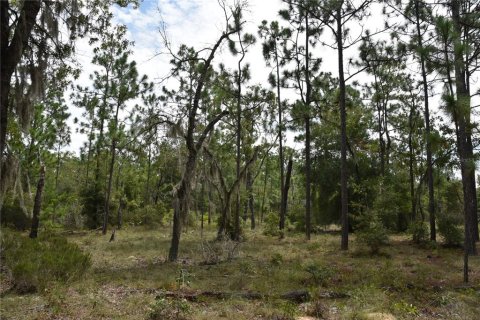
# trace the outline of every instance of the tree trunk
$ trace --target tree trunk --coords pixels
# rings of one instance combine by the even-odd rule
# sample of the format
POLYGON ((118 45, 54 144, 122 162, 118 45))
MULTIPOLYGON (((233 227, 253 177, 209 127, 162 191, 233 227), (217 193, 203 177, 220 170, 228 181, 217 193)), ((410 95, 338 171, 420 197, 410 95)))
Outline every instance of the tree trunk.
POLYGON ((277 79, 276 83, 277 87, 277 96, 279 129, 278 128, 279 142, 279 156, 280 178, 280 185, 282 204, 281 203, 280 215, 279 228, 281 232, 284 229, 285 225, 286 212, 284 211, 283 200, 285 198, 284 187, 285 182, 284 177, 284 165, 283 142, 283 127, 282 116, 283 114, 281 101, 280 78, 280 74, 278 56, 277 43, 275 39, 275 55, 276 69, 277 79))
POLYGON ((122 226, 123 214, 123 210, 126 205, 126 203, 122 196, 119 202, 119 207, 117 213, 117 229, 120 230, 122 226))
POLYGON ((430 240, 436 241, 435 205, 434 194, 433 167, 432 159, 431 134, 430 124, 429 105, 428 87, 424 53, 423 52, 423 42, 420 23, 420 17, 419 0, 415 0, 415 4, 416 16, 417 44, 419 48, 419 55, 421 67, 424 101, 425 109, 424 113, 425 117, 426 149, 427 161, 427 178, 429 199, 428 206, 430 221, 430 240))
POLYGON ((42 196, 45 182, 45 168, 43 164, 42 164, 40 168, 40 174, 38 182, 37 187, 35 198, 33 211, 33 215, 31 229, 29 236, 31 238, 37 238, 38 233, 39 221, 39 217, 41 209, 42 200, 42 196))
POLYGON ((415 104, 412 98, 412 105, 410 110, 409 119, 409 135, 408 139, 409 161, 409 179, 410 187, 411 209, 411 214, 410 221, 415 223, 416 215, 416 209, 415 186, 415 180, 414 165, 415 157, 414 159, 413 141, 413 137, 414 125, 413 120, 415 109, 415 104))
POLYGON ((204 185, 202 182, 201 191, 200 199, 201 221, 201 237, 203 238, 204 221, 205 205, 204 206, 205 192, 204 185))
POLYGON ((306 92, 305 101, 307 114, 304 119, 305 121, 305 180, 306 186, 305 191, 306 195, 305 214, 305 227, 306 237, 309 241, 311 237, 311 176, 310 143, 310 117, 309 113, 311 94, 311 89, 309 63, 309 35, 308 12, 305 17, 306 38, 305 39, 305 70, 306 92))
POLYGON ((254 203, 253 186, 252 173, 250 169, 247 172, 246 183, 246 187, 248 196, 247 203, 247 208, 250 212, 251 224, 251 230, 254 230, 256 226, 255 223, 254 203))
POLYGON ((145 188, 144 203, 148 205, 150 202, 151 197, 150 196, 150 190, 151 170, 151 145, 149 145, 148 148, 148 153, 147 172, 147 179, 145 188))
POLYGON ((348 194, 347 181, 348 177, 347 168, 347 161, 346 157, 347 149, 346 117, 346 91, 343 66, 343 36, 341 11, 342 3, 341 1, 336 13, 337 31, 338 61, 339 79, 339 85, 340 91, 339 102, 341 121, 341 220, 342 224, 341 247, 342 250, 348 250, 348 194))
POLYGON ((169 261, 173 262, 177 260, 178 255, 178 251, 180 239, 182 228, 182 220, 184 220, 188 213, 188 204, 189 194, 191 187, 191 181, 193 177, 195 169, 196 159, 196 154, 189 156, 186 163, 185 167, 185 171, 183 175, 182 179, 175 189, 173 204, 174 210, 173 224, 173 228, 171 244, 169 252, 169 261))
POLYGON ((267 187, 268 171, 268 154, 265 165, 264 180, 264 186, 263 190, 262 201, 260 217, 260 222, 263 223, 264 219, 265 210, 266 194, 267 187))
MULTIPOLYGON (((60 159, 61 161, 60 154, 61 156, 60 149, 60 144, 58 145, 57 154, 57 159, 55 177, 55 192, 57 196, 58 197, 59 191, 58 188, 58 182, 60 166, 60 159)), ((55 201, 52 217, 52 223, 55 223, 56 213, 58 202, 58 198, 55 201)))
MULTIPOLYGON (((287 208, 288 200, 288 196, 290 185, 291 176, 293 163, 292 157, 290 156, 287 166, 287 169, 285 181, 282 194, 283 198, 281 200, 281 210, 284 214, 284 218, 285 220, 288 211, 287 208)), ((281 232, 283 229, 282 227, 281 232)))
POLYGON ((109 211, 110 201, 112 186, 113 173, 114 169, 116 152, 117 136, 116 138, 117 133, 117 129, 118 119, 120 104, 117 104, 115 117, 114 121, 114 126, 112 138, 111 151, 111 158, 109 168, 109 176, 107 189, 105 198, 104 213, 103 225, 102 230, 102 234, 105 235, 107 231, 109 215, 109 211))
POLYGON ((465 227, 465 248, 466 254, 476 255, 475 234, 474 225, 478 225, 478 221, 474 221, 475 215, 475 205, 476 191, 472 182, 475 178, 475 169, 474 160, 472 156, 474 151, 469 148, 468 138, 470 131, 470 115, 471 109, 469 96, 465 78, 465 64, 463 56, 462 44, 460 40, 461 30, 460 5, 459 0, 452 0, 451 3, 453 24, 455 33, 454 46, 454 55, 455 81, 457 97, 456 106, 456 115, 458 123, 458 133, 457 140, 458 150, 461 166, 462 180, 464 195, 465 227))
MULTIPOLYGON (((236 124, 236 177, 238 181, 240 175, 241 155, 241 148, 242 126, 241 122, 242 112, 241 104, 242 84, 242 76, 241 63, 245 56, 245 52, 243 49, 242 40, 240 39, 240 45, 242 48, 242 55, 238 62, 237 93, 236 124)), ((240 188, 238 188, 236 192, 236 198, 234 220, 234 235, 233 240, 238 241, 240 240, 241 227, 240 226, 240 188)))

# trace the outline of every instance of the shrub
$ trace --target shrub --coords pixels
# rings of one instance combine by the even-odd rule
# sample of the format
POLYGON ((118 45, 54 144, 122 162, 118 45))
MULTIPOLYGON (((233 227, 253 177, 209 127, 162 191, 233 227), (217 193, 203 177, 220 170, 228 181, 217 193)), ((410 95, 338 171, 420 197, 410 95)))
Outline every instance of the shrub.
POLYGON ((276 236, 280 235, 279 224, 279 214, 274 212, 269 212, 266 216, 264 220, 264 227, 263 232, 265 235, 272 236, 276 236))
POLYGON ((445 215, 438 218, 438 229, 439 233, 443 236, 446 246, 459 246, 462 244, 464 236, 462 229, 458 226, 459 222, 455 216, 451 215, 445 215))
POLYGON ((386 229, 383 225, 381 221, 374 215, 366 215, 362 220, 359 226, 360 228, 357 234, 357 238, 359 242, 365 245, 370 248, 371 253, 375 254, 378 253, 381 247, 387 244, 388 240, 388 235, 386 229))
POLYGON ((91 259, 89 254, 83 253, 77 245, 68 242, 66 238, 50 234, 42 235, 36 239, 27 238, 22 235, 7 230, 3 230, 1 236, 2 261, 10 270, 13 278, 14 288, 20 293, 33 292, 44 288, 52 281, 57 281, 66 283, 80 277, 88 268, 91 264, 91 259))
POLYGON ((418 221, 411 224, 408 231, 412 236, 412 239, 414 243, 418 244, 425 243, 428 241, 429 237, 429 231, 427 226, 424 222, 418 221))
POLYGON ((334 271, 331 267, 315 264, 314 263, 308 265, 304 267, 304 269, 310 276, 313 283, 313 284, 317 285, 321 285, 325 286, 328 280, 334 275, 334 271))
POLYGON ((239 242, 233 241, 227 237, 222 238, 222 239, 214 241, 202 241, 201 246, 204 264, 216 264, 225 261, 230 261, 237 257, 239 253, 239 242))
POLYGON ((103 213, 104 209, 105 197, 103 193, 99 191, 93 186, 88 186, 83 188, 80 193, 82 208, 81 214, 85 217, 85 226, 91 229, 95 229, 102 225, 103 221, 103 213))
POLYGON ((138 226, 158 227, 159 226, 164 225, 164 220, 167 215, 167 210, 161 201, 158 205, 147 205, 143 207, 140 207, 130 204, 127 206, 128 212, 124 212, 123 217, 124 223, 131 225, 138 226))
POLYGON ((24 230, 30 227, 31 223, 31 219, 26 215, 19 205, 9 203, 5 203, 1 209, 2 213, 0 217, 1 224, 5 226, 11 227, 17 230, 24 230))

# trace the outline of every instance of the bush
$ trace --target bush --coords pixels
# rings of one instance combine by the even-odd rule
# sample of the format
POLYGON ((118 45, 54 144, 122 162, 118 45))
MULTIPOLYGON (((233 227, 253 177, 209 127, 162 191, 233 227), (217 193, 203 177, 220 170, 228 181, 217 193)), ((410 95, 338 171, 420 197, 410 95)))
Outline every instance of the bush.
POLYGON ((1 210, 2 212, 0 216, 1 225, 11 227, 17 230, 25 230, 29 228, 31 224, 31 220, 24 212, 19 205, 15 204, 5 203, 1 210))
POLYGON ((418 221, 411 224, 408 230, 408 234, 409 232, 412 236, 412 239, 414 243, 419 244, 425 243, 428 241, 429 237, 429 230, 427 226, 424 222, 418 221))
POLYGON ((333 276, 335 272, 333 268, 331 267, 321 265, 313 263, 304 267, 304 269, 310 276, 312 284, 325 286, 328 280, 333 276))
POLYGON ((168 214, 167 215, 167 210, 161 201, 158 205, 147 205, 143 207, 139 207, 131 204, 129 204, 127 208, 128 212, 124 212, 123 217, 124 223, 135 226, 141 226, 156 227, 164 225, 164 220, 168 214))
POLYGON ((440 216, 438 222, 438 229, 439 233, 443 236, 446 246, 461 246, 464 238, 463 230, 459 226, 459 219, 452 215, 440 216))
POLYGON ((359 242, 369 247, 372 254, 378 253, 381 247, 387 244, 388 240, 388 235, 386 229, 383 225, 381 221, 374 215, 366 215, 361 221, 359 230, 357 234, 357 238, 359 242))
POLYGON ((264 225, 263 232, 265 235, 272 236, 276 236, 280 235, 279 224, 279 214, 274 212, 269 212, 266 216, 264 220, 264 225))
POLYGON ((82 209, 81 213, 85 218, 85 226, 91 229, 95 229, 102 226, 103 220, 103 216, 105 199, 105 195, 101 192, 97 190, 94 186, 89 186, 81 190, 81 199, 82 209))
POLYGON ((0 238, 2 251, 2 262, 11 272, 13 279, 14 287, 18 293, 23 293, 32 292, 43 289, 52 281, 57 281, 66 283, 80 277, 88 268, 91 264, 91 259, 89 254, 83 253, 77 245, 68 242, 66 238, 50 234, 42 235, 36 239, 27 238, 20 234, 3 230, 0 238))

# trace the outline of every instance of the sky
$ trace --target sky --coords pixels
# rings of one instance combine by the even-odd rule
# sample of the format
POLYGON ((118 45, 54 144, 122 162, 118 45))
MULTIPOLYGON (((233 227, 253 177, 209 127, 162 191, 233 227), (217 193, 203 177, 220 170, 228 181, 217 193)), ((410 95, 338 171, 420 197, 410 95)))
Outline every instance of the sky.
MULTIPOLYGON (((112 7, 115 22, 126 25, 128 29, 127 35, 128 39, 134 42, 132 59, 136 61, 139 74, 146 74, 156 85, 157 94, 163 85, 169 85, 168 81, 160 83, 170 71, 169 61, 170 57, 163 46, 163 42, 159 31, 163 21, 174 52, 180 44, 186 44, 199 49, 211 46, 218 38, 226 26, 222 9, 216 0, 143 0, 138 9, 132 7, 122 8, 116 6, 112 7)), ((244 31, 257 36, 258 27, 262 20, 272 21, 281 19, 278 15, 278 11, 287 7, 281 0, 249 0, 247 9, 244 14, 246 22, 244 31)), ((252 77, 250 84, 262 84, 268 88, 267 78, 271 68, 267 67, 263 58, 261 48, 261 39, 257 39, 257 43, 250 48, 245 60, 249 63, 252 77)), ((91 63, 93 53, 85 38, 77 46, 77 57, 82 68, 82 72, 77 84, 85 86, 90 84, 89 75, 96 69, 91 63)), ((337 55, 335 51, 325 46, 317 46, 315 55, 323 58, 321 70, 337 76, 337 55)), ((372 16, 367 20, 364 27, 374 32, 383 28, 384 24, 384 17, 380 14, 381 6, 377 3, 371 7, 372 16)), ((236 68, 236 59, 229 52, 228 47, 224 45, 214 61, 214 66, 223 63, 228 67, 236 68)), ((78 134, 73 129, 72 140, 69 150, 77 153, 82 145, 86 140, 86 136, 78 134)), ((349 58, 357 58, 358 52, 354 46, 345 51, 344 61, 347 66, 349 58)), ((349 24, 351 37, 354 38, 361 33, 362 29, 358 23, 349 24)), ((330 33, 327 29, 322 37, 325 42, 334 43, 330 33)), ((74 117, 81 117, 81 110, 71 107, 70 111, 74 117)), ((439 95, 432 104, 434 116, 438 111, 439 95)), ((368 81, 368 77, 364 74, 360 74, 351 80, 368 81)), ((289 140, 293 143, 293 135, 289 140)), ((302 147, 291 145, 297 149, 302 147)), ((416 64, 412 68, 418 68, 416 64)))
MULTIPOLYGON (((199 49, 211 46, 218 39, 225 27, 224 13, 216 0, 143 0, 138 9, 131 7, 123 8, 116 6, 112 7, 115 22, 126 25, 128 29, 127 36, 129 40, 134 42, 132 59, 136 61, 139 74, 146 74, 156 85, 157 93, 163 84, 168 86, 168 81, 160 83, 170 71, 169 56, 166 52, 159 31, 163 22, 173 49, 183 43, 199 49)), ((244 16, 246 23, 243 30, 256 36, 262 20, 272 21, 281 19, 278 15, 278 10, 287 8, 282 0, 249 0, 244 16)), ((250 84, 262 84, 268 87, 267 81, 271 68, 266 66, 262 55, 261 40, 257 38, 257 43, 250 48, 244 62, 249 63, 252 77, 250 84)), ((82 68, 82 73, 77 83, 83 86, 88 86, 91 82, 88 77, 95 70, 95 66, 91 64, 93 53, 85 38, 77 46, 77 57, 82 68)), ((328 47, 317 48, 323 58, 322 71, 337 75, 337 53, 328 47)), ((236 68, 236 58, 231 55, 226 45, 223 45, 214 61, 214 66, 223 63, 228 67, 236 68)), ((78 134, 73 129, 72 140, 69 150, 78 153, 80 148, 86 140, 86 136, 78 134)), ((71 106, 72 119, 81 117, 81 110, 71 106)), ((293 135, 289 140, 293 144, 293 135)), ((326 40, 334 40, 326 36, 326 40)), ((354 25, 352 33, 356 31, 354 25)), ((72 121, 71 125, 76 128, 72 121)))

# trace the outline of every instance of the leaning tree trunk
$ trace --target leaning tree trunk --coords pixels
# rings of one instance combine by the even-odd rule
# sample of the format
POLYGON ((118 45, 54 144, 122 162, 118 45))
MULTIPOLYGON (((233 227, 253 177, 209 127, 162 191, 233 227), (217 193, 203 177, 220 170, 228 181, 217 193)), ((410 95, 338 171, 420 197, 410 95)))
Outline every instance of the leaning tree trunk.
POLYGON ((33 215, 31 229, 29 236, 31 238, 36 238, 38 233, 39 219, 42 201, 42 197, 45 181, 45 168, 43 164, 42 164, 40 168, 40 174, 38 182, 37 187, 35 198, 33 211, 33 215))

